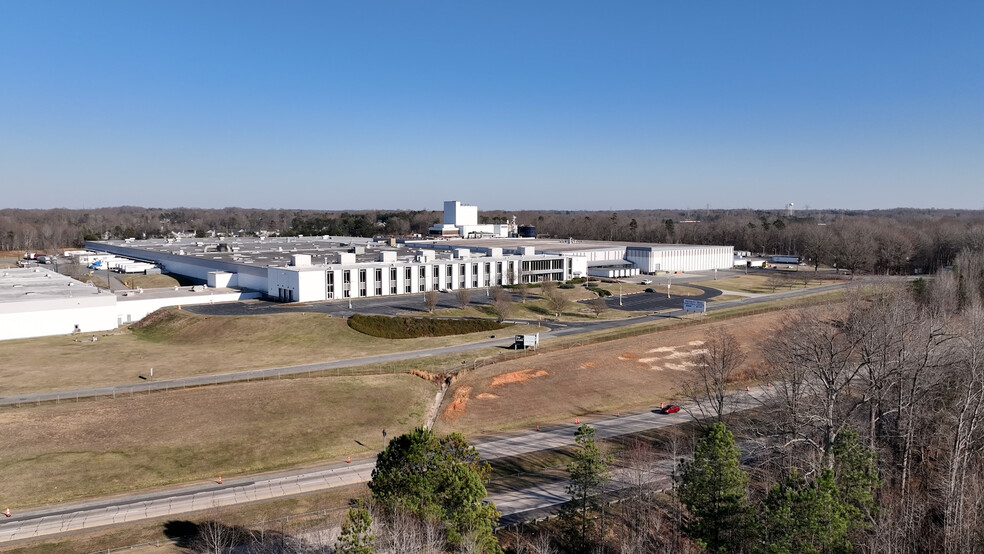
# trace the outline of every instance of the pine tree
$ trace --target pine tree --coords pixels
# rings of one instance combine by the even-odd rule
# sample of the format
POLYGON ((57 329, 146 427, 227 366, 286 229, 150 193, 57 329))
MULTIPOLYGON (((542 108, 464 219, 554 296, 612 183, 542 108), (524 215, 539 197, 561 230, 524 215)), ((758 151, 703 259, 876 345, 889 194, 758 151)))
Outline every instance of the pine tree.
POLYGON ((784 481, 774 486, 765 500, 761 525, 762 543, 761 551, 776 554, 835 552, 850 552, 851 546, 846 537, 850 527, 849 516, 840 500, 833 472, 825 469, 815 482, 807 482, 794 468, 784 481))
POLYGON ((710 426, 696 446, 693 460, 683 463, 680 475, 679 499, 691 514, 684 527, 690 536, 712 552, 733 552, 742 550, 748 523, 747 486, 747 474, 740 469, 739 459, 740 453, 732 435, 723 423, 717 422, 710 426))
POLYGON ((601 452, 595 441, 595 430, 587 424, 582 424, 575 433, 575 442, 579 447, 573 454, 573 460, 568 464, 569 482, 566 490, 571 497, 578 519, 578 535, 574 541, 579 549, 584 548, 587 543, 587 537, 589 529, 588 513, 596 504, 598 495, 609 478, 609 467, 612 461, 612 457, 601 452))
POLYGON ((386 510, 405 511, 425 520, 441 522, 445 525, 449 543, 459 546, 466 536, 471 536, 485 552, 502 552, 492 531, 500 515, 493 504, 482 502, 487 494, 486 485, 492 468, 487 463, 482 462, 478 453, 460 434, 455 433, 439 438, 428 429, 418 428, 392 440, 378 456, 369 486, 374 501, 386 510))
POLYGON ((361 505, 348 511, 345 522, 343 523, 336 547, 336 552, 347 554, 375 554, 374 544, 375 538, 371 531, 372 523, 372 518, 368 509, 361 505))

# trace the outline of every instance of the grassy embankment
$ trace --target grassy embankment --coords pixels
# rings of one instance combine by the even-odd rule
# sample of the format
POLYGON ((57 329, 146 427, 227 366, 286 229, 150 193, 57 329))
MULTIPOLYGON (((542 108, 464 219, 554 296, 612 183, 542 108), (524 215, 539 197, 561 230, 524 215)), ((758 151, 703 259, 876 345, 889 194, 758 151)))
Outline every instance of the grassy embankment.
MULTIPOLYGON (((35 338, 0 342, 0 359, 21 361, 0 365, 0 396, 34 392, 142 382, 140 376, 147 377, 152 366, 156 380, 354 358, 461 344, 489 339, 485 332, 454 336, 423 338, 402 341, 372 337, 349 328, 345 320, 322 314, 302 313, 233 317, 202 316, 170 308, 153 314, 130 329, 122 328, 115 332, 35 338), (98 342, 87 342, 91 335, 98 335, 98 342)), ((504 335, 522 331, 524 325, 503 330, 504 335)))

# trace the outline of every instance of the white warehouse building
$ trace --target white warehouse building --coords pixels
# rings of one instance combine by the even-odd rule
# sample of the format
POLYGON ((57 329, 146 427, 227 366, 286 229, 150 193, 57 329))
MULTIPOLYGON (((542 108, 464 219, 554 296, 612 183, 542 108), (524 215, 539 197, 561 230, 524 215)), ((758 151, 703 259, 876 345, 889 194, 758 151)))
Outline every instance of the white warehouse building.
POLYGON ((586 257, 569 254, 536 253, 532 247, 474 249, 395 246, 355 237, 286 237, 269 239, 243 238, 196 240, 95 241, 86 243, 86 248, 159 264, 164 272, 182 275, 214 287, 235 287, 260 292, 269 298, 286 302, 303 302, 419 293, 434 290, 453 290, 461 288, 481 288, 547 280, 563 281, 587 275, 586 257))

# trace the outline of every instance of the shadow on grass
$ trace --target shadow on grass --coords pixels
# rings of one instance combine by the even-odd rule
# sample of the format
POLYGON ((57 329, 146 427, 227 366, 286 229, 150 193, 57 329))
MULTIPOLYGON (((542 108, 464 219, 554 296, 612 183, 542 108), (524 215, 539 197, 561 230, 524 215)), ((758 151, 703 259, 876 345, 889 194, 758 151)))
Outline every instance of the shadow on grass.
POLYGON ((278 531, 251 529, 241 526, 230 526, 214 520, 205 520, 197 523, 185 520, 172 520, 164 524, 164 534, 180 548, 196 552, 211 552, 240 551, 249 552, 269 551, 264 549, 274 547, 284 548, 290 545, 297 545, 299 540, 278 531))

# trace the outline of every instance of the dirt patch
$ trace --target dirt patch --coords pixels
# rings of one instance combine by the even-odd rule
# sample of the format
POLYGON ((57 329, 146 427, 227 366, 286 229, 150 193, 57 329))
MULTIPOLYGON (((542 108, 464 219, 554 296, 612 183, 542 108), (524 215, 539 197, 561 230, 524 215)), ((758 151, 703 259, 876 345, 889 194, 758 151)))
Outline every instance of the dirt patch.
POLYGON ((446 376, 442 374, 438 374, 416 369, 410 370, 410 374, 421 378, 427 381, 432 382, 437 384, 441 384, 446 378, 446 376))
POLYGON ((522 370, 500 375, 492 379, 490 386, 492 387, 496 387, 508 384, 525 382, 531 379, 543 377, 549 374, 547 371, 540 369, 527 368, 522 370))
POLYGON ((442 416, 446 419, 452 420, 456 419, 465 413, 469 397, 473 387, 467 386, 462 386, 455 391, 453 399, 445 409, 442 416))
POLYGON ((707 334, 715 329, 722 328, 733 334, 746 351, 747 360, 742 372, 751 378, 760 373, 764 364, 761 353, 763 346, 780 320, 781 314, 774 312, 699 325, 672 329, 656 333, 540 354, 536 355, 536 368, 530 368, 530 359, 519 359, 488 366, 461 376, 448 393, 458 399, 455 390, 467 386, 469 398, 484 400, 470 403, 467 410, 451 410, 452 418, 438 418, 434 429, 440 432, 457 431, 471 433, 526 426, 538 422, 561 421, 593 412, 602 413, 646 409, 677 400, 693 366, 692 357, 703 350, 707 334), (522 383, 522 386, 503 387, 512 383, 522 383))

